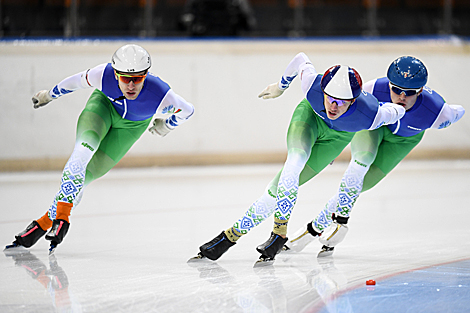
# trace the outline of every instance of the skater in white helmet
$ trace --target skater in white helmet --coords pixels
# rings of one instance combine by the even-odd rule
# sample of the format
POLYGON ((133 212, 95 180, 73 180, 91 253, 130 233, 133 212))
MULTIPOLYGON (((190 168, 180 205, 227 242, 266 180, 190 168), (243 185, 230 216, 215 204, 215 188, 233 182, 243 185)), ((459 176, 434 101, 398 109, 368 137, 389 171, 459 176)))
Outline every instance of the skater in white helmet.
POLYGON ((299 187, 322 171, 331 161, 335 159, 348 144, 356 132, 365 129, 375 129, 384 124, 395 123, 405 112, 403 107, 393 104, 380 105, 375 96, 362 91, 362 81, 356 70, 346 65, 331 66, 323 75, 319 75, 305 53, 299 53, 288 65, 279 83, 270 84, 259 96, 266 99, 279 97, 289 86, 289 85, 298 74, 301 80, 301 87, 305 97, 296 108, 290 123, 287 136, 288 156, 283 168, 267 187, 263 195, 253 203, 243 216, 230 227, 222 232, 213 239, 200 247, 198 256, 189 261, 207 258, 215 261, 252 228, 258 225, 274 213, 274 227, 269 239, 256 248, 261 255, 258 264, 273 261, 276 254, 279 253, 287 239, 287 225, 296 201, 299 187))
POLYGON ((325 207, 316 218, 291 236, 284 249, 291 252, 299 252, 307 245, 318 238, 323 245, 318 256, 328 256, 332 254, 336 245, 343 241, 348 231, 347 223, 353 207, 361 193, 370 189, 378 183, 400 163, 421 140, 426 129, 443 129, 458 121, 466 113, 462 106, 449 104, 434 90, 426 86, 428 78, 428 72, 423 62, 413 56, 402 56, 393 61, 388 68, 387 77, 375 79, 366 83, 363 89, 374 95, 379 101, 396 103, 406 110, 404 117, 394 124, 383 126, 375 130, 364 130, 357 133, 352 140, 351 145, 352 158, 340 184, 338 191, 328 202, 325 207), (323 234, 328 227, 330 231, 323 234))
POLYGON ((51 242, 50 253, 62 242, 69 228, 70 222, 69 217, 72 211, 79 203, 85 187, 93 181, 104 175, 115 166, 147 129, 152 133, 163 137, 171 131, 188 120, 193 114, 195 107, 171 90, 167 83, 149 72, 152 63, 149 53, 142 47, 131 43, 117 49, 113 55, 110 63, 104 63, 64 79, 51 89, 40 91, 33 96, 34 109, 40 108, 62 96, 80 89, 95 88, 78 120, 75 147, 63 171, 59 190, 54 197, 49 209, 43 216, 33 222, 23 231, 16 235, 13 244, 6 247, 8 249, 19 247, 31 247, 43 236, 51 242), (168 114, 168 118, 155 118, 152 125, 150 125, 155 114, 168 114))

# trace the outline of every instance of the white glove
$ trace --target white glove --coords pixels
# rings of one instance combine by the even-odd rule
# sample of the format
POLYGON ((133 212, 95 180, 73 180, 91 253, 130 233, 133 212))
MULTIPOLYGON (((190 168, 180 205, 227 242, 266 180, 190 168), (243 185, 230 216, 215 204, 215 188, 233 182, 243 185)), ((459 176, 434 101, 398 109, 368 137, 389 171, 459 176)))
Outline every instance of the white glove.
POLYGON ((32 97, 33 107, 36 109, 46 105, 47 104, 53 100, 55 99, 51 97, 48 90, 42 90, 38 92, 32 97))
POLYGON ((278 83, 274 83, 266 87, 258 96, 260 98, 267 99, 271 99, 276 98, 283 94, 284 90, 282 90, 278 87, 278 83))
POLYGON ((166 120, 165 119, 161 119, 157 118, 153 121, 153 126, 148 129, 152 134, 162 137, 166 136, 172 129, 167 126, 166 124, 166 120))
POLYGON ((390 120, 386 123, 389 124, 394 124, 405 115, 406 111, 404 107, 400 105, 392 103, 383 103, 382 107, 383 106, 385 108, 389 108, 391 115, 390 120))

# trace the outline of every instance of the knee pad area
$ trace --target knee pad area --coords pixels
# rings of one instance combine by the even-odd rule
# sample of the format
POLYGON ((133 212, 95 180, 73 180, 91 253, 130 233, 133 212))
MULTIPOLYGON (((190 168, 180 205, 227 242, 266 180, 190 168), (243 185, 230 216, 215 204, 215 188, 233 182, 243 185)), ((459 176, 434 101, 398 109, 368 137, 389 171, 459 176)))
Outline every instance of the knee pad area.
POLYGON ((287 159, 285 163, 285 166, 289 166, 301 168, 303 169, 305 165, 308 160, 309 156, 304 150, 296 148, 292 148, 288 150, 288 154, 287 159))
POLYGON ((375 155, 369 152, 365 151, 361 151, 359 152, 355 152, 352 156, 351 163, 352 163, 359 166, 360 167, 368 169, 375 159, 375 155))

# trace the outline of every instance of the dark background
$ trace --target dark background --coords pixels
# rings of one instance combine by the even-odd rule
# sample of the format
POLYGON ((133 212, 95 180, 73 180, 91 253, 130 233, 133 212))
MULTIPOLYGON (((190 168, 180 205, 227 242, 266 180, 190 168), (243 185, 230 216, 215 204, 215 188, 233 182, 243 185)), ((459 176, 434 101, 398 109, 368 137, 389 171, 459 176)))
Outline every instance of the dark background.
POLYGON ((231 36, 260 38, 266 37, 373 36, 444 35, 470 36, 470 0, 0 0, 0 38, 73 37, 141 37, 145 38, 231 36))

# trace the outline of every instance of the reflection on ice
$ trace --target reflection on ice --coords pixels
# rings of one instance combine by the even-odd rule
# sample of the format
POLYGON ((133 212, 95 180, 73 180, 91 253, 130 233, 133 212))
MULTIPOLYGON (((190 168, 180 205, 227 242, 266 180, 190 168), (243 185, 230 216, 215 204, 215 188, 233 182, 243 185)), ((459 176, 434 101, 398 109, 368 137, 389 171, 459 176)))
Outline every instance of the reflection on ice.
MULTIPOLYGON (((10 257, 16 266, 24 269, 26 274, 45 288, 50 296, 52 306, 56 312, 82 312, 76 307, 79 307, 79 303, 73 303, 72 299, 69 293, 69 283, 68 278, 64 270, 59 265, 56 256, 50 255, 48 259, 48 263, 49 267, 34 254, 20 246, 19 248, 8 249, 4 250, 5 257, 10 257)), ((35 312, 39 310, 39 308, 35 308, 35 312)))

